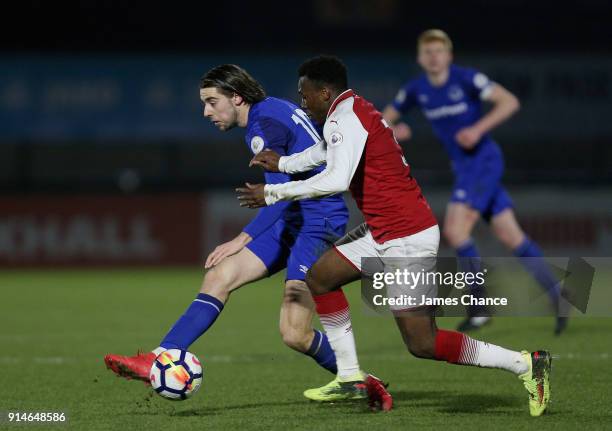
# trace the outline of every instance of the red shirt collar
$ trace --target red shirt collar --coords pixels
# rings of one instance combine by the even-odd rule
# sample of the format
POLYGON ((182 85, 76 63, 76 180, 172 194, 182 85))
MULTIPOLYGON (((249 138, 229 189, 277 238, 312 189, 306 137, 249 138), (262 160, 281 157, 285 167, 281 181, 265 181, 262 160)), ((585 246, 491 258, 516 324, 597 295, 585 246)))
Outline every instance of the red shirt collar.
POLYGON ((333 102, 328 111, 327 116, 328 117, 329 117, 339 103, 346 99, 350 97, 353 97, 355 93, 354 93, 352 89, 348 89, 343 92, 337 96, 337 97, 333 102))

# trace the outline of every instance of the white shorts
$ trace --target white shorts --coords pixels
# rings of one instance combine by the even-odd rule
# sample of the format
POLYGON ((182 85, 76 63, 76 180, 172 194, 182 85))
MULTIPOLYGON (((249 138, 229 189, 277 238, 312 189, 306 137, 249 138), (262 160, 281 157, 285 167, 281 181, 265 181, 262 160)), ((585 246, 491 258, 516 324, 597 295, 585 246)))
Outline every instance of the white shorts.
MULTIPOLYGON (((381 244, 375 241, 365 222, 349 232, 335 244, 336 251, 348 261, 366 277, 371 277, 377 272, 392 272, 408 270, 412 273, 429 272, 435 269, 440 237, 438 224, 415 234, 387 241, 381 244)), ((401 296, 414 296, 420 304, 422 296, 433 297, 437 296, 437 286, 433 283, 419 282, 409 286, 402 284, 391 284, 386 286, 388 298, 397 298, 401 296)), ((388 306, 393 311, 415 308, 419 307, 401 306, 388 306)))

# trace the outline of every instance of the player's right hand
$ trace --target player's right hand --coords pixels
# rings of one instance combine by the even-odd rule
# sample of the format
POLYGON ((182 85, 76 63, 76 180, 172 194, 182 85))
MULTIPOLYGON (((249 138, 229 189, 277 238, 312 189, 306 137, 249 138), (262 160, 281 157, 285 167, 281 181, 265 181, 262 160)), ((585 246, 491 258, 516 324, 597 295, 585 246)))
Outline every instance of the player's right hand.
POLYGON ((272 150, 266 149, 259 153, 254 156, 249 163, 249 167, 258 166, 269 172, 280 172, 278 167, 279 163, 280 155, 272 150))
POLYGON ((402 122, 399 123, 393 126, 393 130, 395 138, 399 141, 405 141, 411 139, 412 135, 412 132, 410 127, 406 123, 402 122))
POLYGON ((250 235, 243 232, 232 240, 222 244, 216 247, 208 256, 205 262, 205 269, 209 269, 221 262, 221 261, 227 257, 237 253, 245 247, 251 239, 250 235))

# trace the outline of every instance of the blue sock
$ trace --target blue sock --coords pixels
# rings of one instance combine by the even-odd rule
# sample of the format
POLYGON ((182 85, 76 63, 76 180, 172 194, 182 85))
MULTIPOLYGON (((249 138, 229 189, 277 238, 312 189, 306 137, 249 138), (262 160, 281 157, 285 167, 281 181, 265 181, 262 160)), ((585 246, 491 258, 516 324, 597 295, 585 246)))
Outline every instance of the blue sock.
POLYGON ((547 293, 552 303, 556 306, 559 298, 559 280, 553 274, 548 264, 543 258, 543 253, 535 242, 526 237, 524 241, 514 250, 514 254, 543 288, 547 293))
POLYGON ((224 304, 216 298, 207 294, 200 293, 174 325, 159 345, 167 349, 178 349, 187 350, 191 344, 205 332, 214 322, 223 309, 224 304))
MULTIPOLYGON (((456 250, 458 258, 458 262, 460 269, 464 272, 468 272, 475 273, 481 271, 481 258, 473 240, 469 239, 459 247, 456 250)), ((487 315, 485 306, 470 305, 468 308, 468 313, 469 317, 483 316, 487 315)), ((472 295, 478 298, 485 298, 485 291, 484 286, 477 286, 473 284, 469 286, 471 296, 472 295)))
POLYGON ((315 329, 313 341, 309 349, 305 354, 312 357, 319 365, 334 374, 337 374, 337 367, 335 354, 331 346, 325 333, 322 332, 315 329))

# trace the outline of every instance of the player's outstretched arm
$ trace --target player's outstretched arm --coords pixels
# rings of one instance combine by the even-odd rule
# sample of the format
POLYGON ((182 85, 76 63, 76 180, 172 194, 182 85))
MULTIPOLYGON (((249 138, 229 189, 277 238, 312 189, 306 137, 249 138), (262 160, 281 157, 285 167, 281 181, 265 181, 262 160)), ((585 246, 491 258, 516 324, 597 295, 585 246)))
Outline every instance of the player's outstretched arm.
POLYGON ((520 107, 520 102, 516 96, 499 84, 493 84, 490 91, 484 100, 493 104, 493 108, 475 124, 469 127, 462 129, 457 133, 456 138, 459 143, 463 148, 470 149, 474 147, 480 140, 483 135, 489 132, 512 116, 520 107))
POLYGON ((383 118, 389 125, 392 129, 394 133, 395 138, 399 141, 405 141, 411 139, 412 135, 412 131, 410 127, 407 123, 403 122, 398 122, 401 117, 401 113, 392 105, 388 105, 384 110, 382 114, 383 118))
POLYGON ((258 166, 270 172, 281 172, 291 174, 308 171, 325 163, 327 154, 325 141, 321 140, 316 144, 299 153, 296 153, 289 156, 281 156, 273 151, 265 150, 254 156, 249 165, 250 166, 258 166))
POLYGON ((382 113, 383 118, 393 130, 396 140, 401 141, 405 141, 411 139, 412 135, 412 131, 408 124, 400 121, 402 114, 407 112, 414 107, 417 106, 416 93, 414 82, 405 83, 398 91, 393 101, 387 105, 382 113))
POLYGON ((259 184, 253 185, 247 184, 245 188, 237 189, 240 205, 244 207, 255 208, 266 205, 271 205, 279 201, 287 201, 323 197, 342 192, 348 189, 351 180, 360 161, 364 149, 368 134, 357 117, 353 115, 342 118, 340 125, 326 128, 325 135, 327 143, 327 164, 324 171, 304 181, 293 181, 281 184, 259 184))
POLYGON ((493 104, 493 108, 479 121, 476 123, 482 134, 487 133, 505 121, 520 109, 520 103, 518 99, 515 95, 499 84, 494 84, 488 96, 485 100, 493 104))
POLYGON ((401 117, 401 113, 392 105, 390 104, 385 107, 385 108, 382 113, 383 119, 391 126, 395 124, 401 117))

